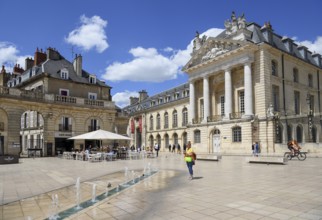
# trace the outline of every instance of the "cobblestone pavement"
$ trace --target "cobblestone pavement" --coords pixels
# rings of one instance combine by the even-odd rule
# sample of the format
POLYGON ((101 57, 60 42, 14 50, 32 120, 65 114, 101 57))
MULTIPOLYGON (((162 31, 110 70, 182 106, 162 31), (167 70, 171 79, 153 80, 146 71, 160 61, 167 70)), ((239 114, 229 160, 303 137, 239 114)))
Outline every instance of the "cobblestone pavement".
POLYGON ((76 180, 79 176, 81 181, 80 188, 82 201, 92 200, 93 184, 96 184, 96 195, 103 194, 106 190, 107 183, 111 183, 110 191, 127 180, 124 174, 125 167, 138 176, 142 175, 146 166, 150 163, 153 170, 159 170, 155 174, 128 187, 127 188, 89 206, 69 215, 66 219, 173 219, 177 220, 186 219, 311 219, 322 219, 322 158, 309 157, 304 161, 293 160, 284 165, 272 165, 247 163, 244 156, 223 156, 220 161, 196 161, 194 168, 194 179, 190 180, 182 155, 165 153, 161 153, 160 157, 151 159, 107 161, 91 163, 83 161, 49 158, 21 159, 19 164, 0 166, 0 219, 8 220, 33 219, 46 219, 55 213, 59 214, 63 211, 76 205, 76 180), (57 195, 58 201, 58 206, 54 206, 52 202, 52 195, 57 195))

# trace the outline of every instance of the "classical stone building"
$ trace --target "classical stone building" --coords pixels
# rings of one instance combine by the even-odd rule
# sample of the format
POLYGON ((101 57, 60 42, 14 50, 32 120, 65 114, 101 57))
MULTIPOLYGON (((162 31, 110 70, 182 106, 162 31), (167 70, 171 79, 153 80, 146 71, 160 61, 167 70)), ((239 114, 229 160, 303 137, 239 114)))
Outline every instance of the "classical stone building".
POLYGON ((183 144, 190 139, 197 152, 214 153, 246 154, 250 153, 252 143, 259 142, 262 153, 281 153, 287 150, 286 144, 289 139, 296 139, 307 152, 322 152, 320 142, 322 137, 321 124, 321 78, 322 64, 321 55, 310 51, 304 46, 298 45, 290 38, 281 36, 275 33, 270 23, 262 25, 246 22, 244 15, 237 17, 233 12, 230 19, 224 22, 226 29, 216 37, 199 36, 198 31, 193 42, 194 46, 190 61, 182 68, 189 76, 189 87, 187 84, 156 95, 137 99, 124 109, 131 117, 129 121, 130 131, 134 140, 133 144, 149 146, 154 142, 159 142, 161 147, 167 147, 168 141, 183 144))
MULTIPOLYGON (((102 129, 125 134, 126 132, 127 123, 124 124, 124 117, 118 117, 119 112, 111 98, 111 87, 98 79, 94 74, 90 74, 82 69, 82 55, 76 55, 74 61, 70 62, 63 57, 59 52, 52 48, 48 48, 46 51, 38 50, 35 53, 34 58, 27 58, 24 69, 16 64, 11 74, 7 73, 3 66, 0 75, 0 155, 6 154, 25 155, 28 153, 28 149, 41 149, 43 155, 51 156, 63 151, 69 151, 73 149, 81 149, 90 145, 95 146, 101 144, 94 141, 76 140, 68 140, 70 137, 98 129, 102 129)), ((110 144, 104 140, 103 144, 110 144)))

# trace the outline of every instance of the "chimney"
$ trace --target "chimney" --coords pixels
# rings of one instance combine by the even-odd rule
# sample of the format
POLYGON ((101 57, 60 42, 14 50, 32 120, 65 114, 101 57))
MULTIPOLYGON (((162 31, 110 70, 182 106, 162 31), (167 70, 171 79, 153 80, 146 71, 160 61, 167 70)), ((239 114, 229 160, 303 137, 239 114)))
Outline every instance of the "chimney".
POLYGON ((282 40, 283 43, 288 53, 292 54, 293 52, 293 40, 287 37, 283 37, 282 40))
POLYGON ((139 100, 139 98, 135 97, 130 97, 130 105, 132 105, 138 102, 139 100))
POLYGON ((314 53, 312 56, 312 57, 315 62, 317 66, 321 67, 322 66, 321 55, 317 53, 314 53))
POLYGON ((78 56, 77 53, 73 62, 74 71, 76 72, 77 76, 82 77, 82 56, 79 54, 78 56))
POLYGON ((6 72, 5 67, 6 66, 2 65, 2 69, 0 73, 1 74, 5 74, 6 72))
POLYGON ((24 72, 24 69, 20 67, 20 65, 19 64, 15 64, 14 68, 13 69, 13 74, 20 75, 24 72))
POLYGON ((298 50, 301 56, 304 60, 307 60, 308 48, 302 45, 300 46, 298 46, 298 50))
POLYGON ((28 57, 28 58, 25 59, 25 70, 27 70, 33 67, 34 61, 33 59, 28 57))
POLYGON ((58 51, 53 48, 49 47, 48 49, 47 47, 47 56, 46 54, 47 59, 52 60, 59 60, 61 57, 58 51))
POLYGON ((140 102, 146 99, 147 97, 148 99, 148 95, 146 91, 144 90, 140 91, 139 92, 139 102, 140 102))
POLYGON ((9 79, 9 73, 6 73, 5 67, 3 64, 2 67, 0 74, 0 86, 7 87, 7 83, 9 79))
POLYGON ((41 48, 40 52, 38 48, 37 48, 35 53, 34 56, 34 66, 39 65, 41 63, 45 62, 47 58, 46 55, 42 50, 41 48))
POLYGON ((270 22, 265 22, 264 26, 261 29, 261 31, 265 39, 265 41, 269 43, 269 44, 273 44, 273 33, 272 24, 271 26, 270 22))

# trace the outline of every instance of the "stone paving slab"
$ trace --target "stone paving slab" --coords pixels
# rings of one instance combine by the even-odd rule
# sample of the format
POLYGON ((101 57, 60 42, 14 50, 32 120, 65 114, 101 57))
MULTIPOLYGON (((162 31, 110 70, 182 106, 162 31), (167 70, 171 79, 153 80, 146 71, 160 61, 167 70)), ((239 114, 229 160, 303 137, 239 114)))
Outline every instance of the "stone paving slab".
MULTIPOLYGON (((0 219, 28 219, 43 219, 35 207, 48 208, 48 193, 55 189, 61 190, 60 196, 61 202, 65 206, 71 205, 74 201, 66 199, 72 197, 76 177, 81 176, 83 182, 90 182, 102 176, 119 172, 123 172, 125 165, 132 169, 142 170, 146 163, 151 163, 151 167, 157 167, 159 172, 147 181, 141 182, 119 194, 98 203, 69 217, 69 219, 192 219, 322 219, 322 158, 309 158, 304 161, 289 161, 286 166, 281 166, 247 163, 244 156, 223 156, 220 163, 210 163, 206 161, 198 161, 194 167, 194 180, 188 180, 188 172, 182 156, 178 155, 161 153, 159 157, 146 160, 130 160, 96 163, 88 163, 81 161, 71 161, 54 158, 39 158, 26 160, 19 166, 11 165, 5 168, 0 165, 0 189, 2 201, 9 201, 15 198, 16 202, 2 203, 0 210, 0 219), (36 201, 31 198, 22 200, 20 195, 32 195, 38 192, 40 201, 36 201), (22 185, 26 187, 25 191, 15 188, 22 185), (40 190, 32 190, 33 186, 38 186, 40 190)), ((89 189, 83 188, 84 194, 89 196, 89 189)))

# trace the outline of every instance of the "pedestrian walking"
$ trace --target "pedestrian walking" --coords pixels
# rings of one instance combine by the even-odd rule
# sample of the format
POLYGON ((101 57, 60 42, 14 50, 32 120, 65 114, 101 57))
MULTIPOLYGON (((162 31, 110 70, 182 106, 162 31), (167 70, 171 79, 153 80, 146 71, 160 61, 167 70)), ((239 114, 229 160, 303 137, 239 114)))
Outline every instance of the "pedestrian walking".
POLYGON ((187 145, 187 147, 186 151, 184 155, 184 158, 188 168, 189 174, 190 175, 189 178, 191 181, 193 178, 193 166, 195 163, 196 155, 193 150, 191 146, 191 142, 189 141, 187 145))

